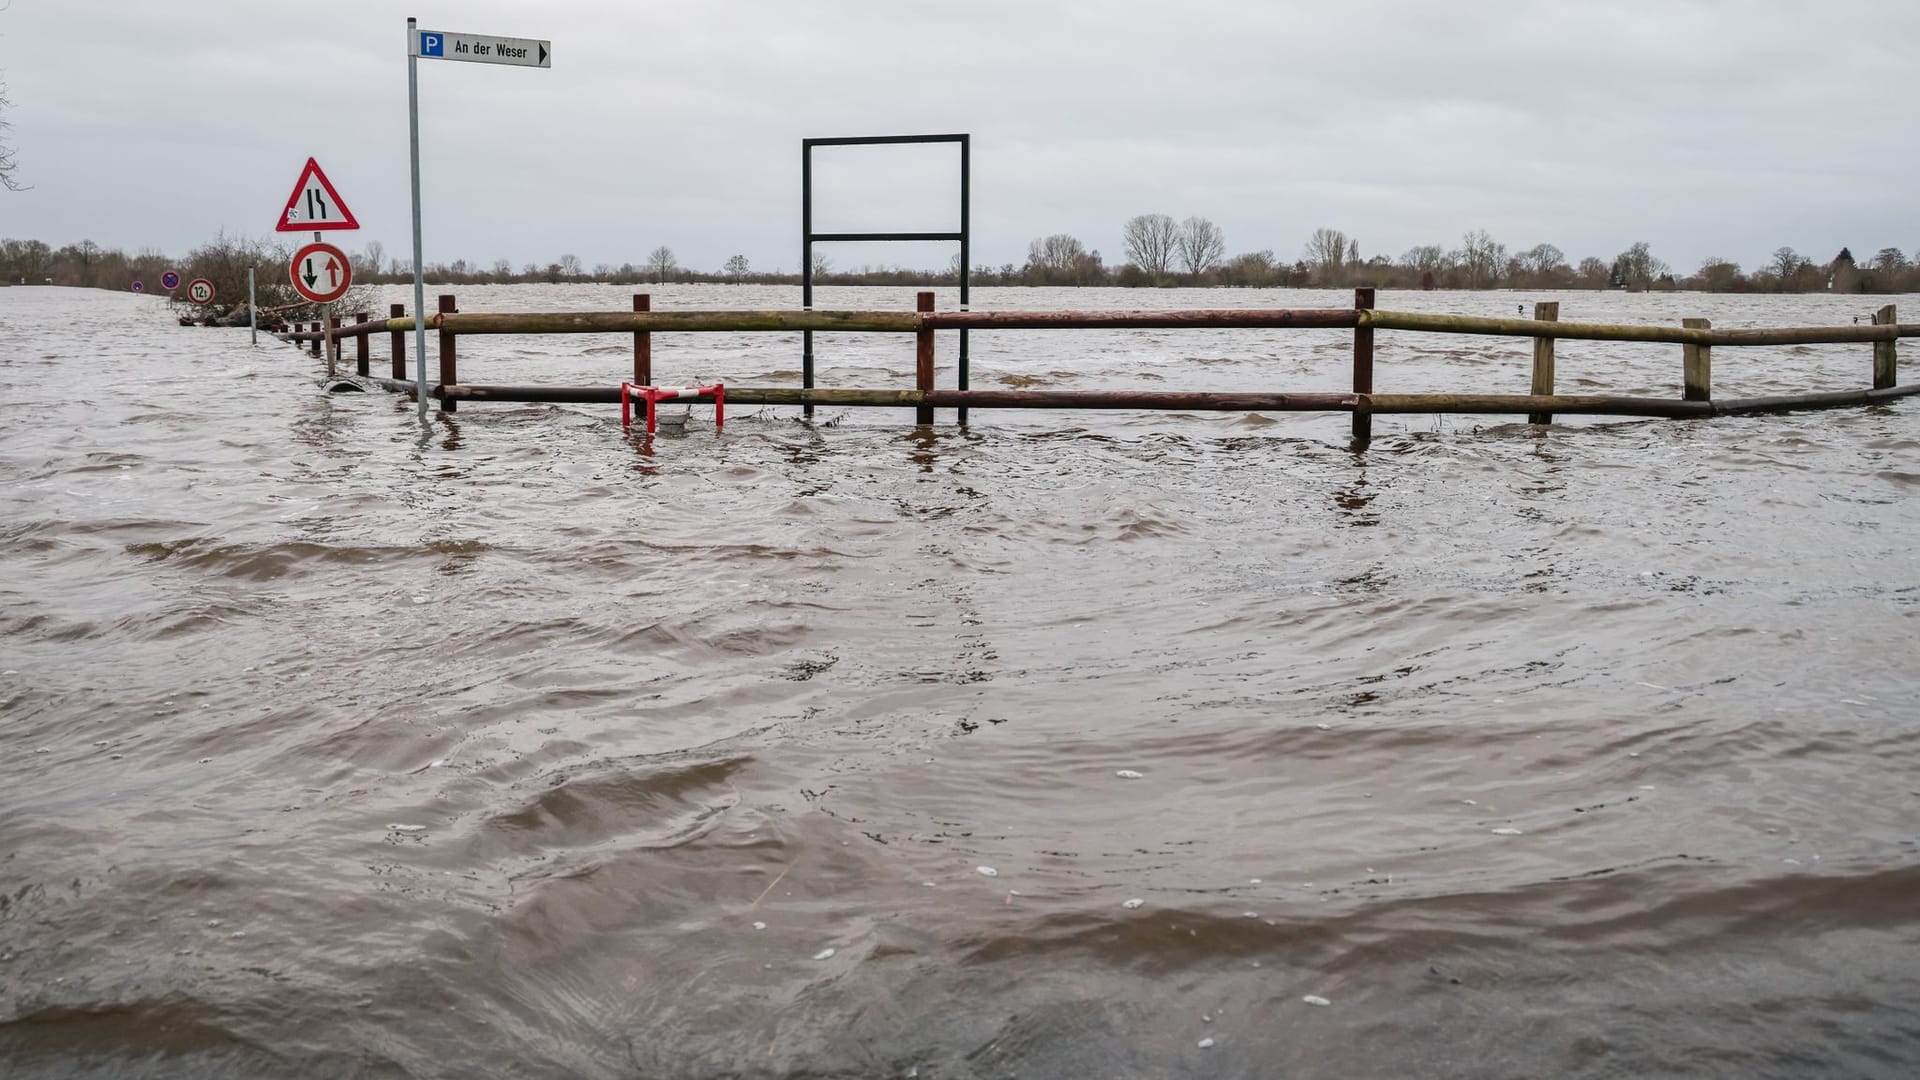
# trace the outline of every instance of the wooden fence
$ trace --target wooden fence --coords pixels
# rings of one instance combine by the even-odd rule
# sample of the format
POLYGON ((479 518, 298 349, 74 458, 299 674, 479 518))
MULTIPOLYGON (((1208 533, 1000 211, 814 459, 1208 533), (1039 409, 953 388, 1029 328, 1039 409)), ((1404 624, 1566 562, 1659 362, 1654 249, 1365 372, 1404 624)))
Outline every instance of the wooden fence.
MULTIPOLYGON (((648 294, 635 294, 632 312, 461 313, 453 295, 442 295, 426 325, 439 335, 438 380, 429 392, 450 412, 463 401, 619 403, 621 386, 466 385, 458 379, 457 339, 465 335, 632 333, 632 383, 653 385, 651 334, 658 332, 832 332, 913 334, 917 342, 914 388, 726 387, 726 398, 733 404, 911 408, 917 424, 931 424, 937 408, 986 408, 1350 412, 1356 441, 1370 439, 1372 415, 1417 413, 1526 414, 1532 423, 1549 424, 1556 413, 1675 418, 1858 405, 1920 394, 1920 385, 1898 386, 1896 342, 1920 334, 1920 324, 1899 324, 1893 304, 1879 309, 1870 325, 1768 329, 1713 329, 1706 319, 1687 319, 1678 327, 1559 322, 1557 303, 1537 303, 1533 320, 1407 313, 1374 309, 1374 289, 1360 288, 1351 308, 1146 311, 934 311, 932 292, 919 293, 915 311, 652 311, 648 294), (1204 328, 1337 328, 1353 333, 1352 391, 1343 393, 981 390, 935 387, 934 333, 965 328, 969 330, 1204 328), (1529 394, 1374 393, 1374 334, 1385 331, 1529 337, 1535 343, 1529 394), (1872 350, 1870 385, 1856 390, 1714 400, 1710 387, 1714 348, 1817 343, 1869 343, 1872 350), (1555 341, 1562 339, 1680 344, 1682 393, 1678 398, 1555 393, 1555 341)), ((398 303, 386 320, 359 315, 351 325, 317 324, 282 336, 309 345, 316 357, 327 344, 330 370, 343 340, 354 340, 357 375, 392 391, 414 394, 406 369, 404 336, 415 324, 398 303), (391 376, 372 376, 368 341, 389 333, 391 376)))

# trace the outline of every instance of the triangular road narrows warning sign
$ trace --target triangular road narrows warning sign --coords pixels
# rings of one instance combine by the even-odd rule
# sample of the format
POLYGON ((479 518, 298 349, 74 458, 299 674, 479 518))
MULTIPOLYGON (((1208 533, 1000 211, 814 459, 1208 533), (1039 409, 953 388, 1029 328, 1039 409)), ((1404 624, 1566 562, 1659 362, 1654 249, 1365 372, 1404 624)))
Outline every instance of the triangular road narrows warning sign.
POLYGON ((335 230, 357 230, 359 226, 355 217, 314 159, 309 157, 276 225, 277 232, 293 232, 335 230))

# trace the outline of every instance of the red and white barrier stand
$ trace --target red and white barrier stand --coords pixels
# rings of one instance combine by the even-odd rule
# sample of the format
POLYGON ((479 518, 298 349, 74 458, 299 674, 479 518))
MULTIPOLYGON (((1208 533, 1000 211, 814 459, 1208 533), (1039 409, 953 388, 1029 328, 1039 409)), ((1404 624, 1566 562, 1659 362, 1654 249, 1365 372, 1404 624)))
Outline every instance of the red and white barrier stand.
POLYGON ((724 383, 718 383, 707 386, 664 388, 625 382, 621 383, 622 427, 631 426, 633 398, 645 399, 646 429, 649 434, 656 432, 656 407, 658 402, 665 400, 681 400, 711 397, 715 406, 716 431, 724 427, 724 383))

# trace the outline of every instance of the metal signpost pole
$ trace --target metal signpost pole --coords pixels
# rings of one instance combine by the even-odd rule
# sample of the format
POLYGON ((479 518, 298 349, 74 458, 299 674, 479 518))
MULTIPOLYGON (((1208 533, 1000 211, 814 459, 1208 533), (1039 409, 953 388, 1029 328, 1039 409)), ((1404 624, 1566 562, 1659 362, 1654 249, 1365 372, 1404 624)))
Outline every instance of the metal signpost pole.
POLYGON ((417 21, 413 16, 407 19, 410 143, 414 301, 416 387, 419 417, 425 422, 428 406, 428 395, 425 358, 424 282, 422 245, 418 102, 418 44, 417 21))
POLYGON ((255 286, 255 269, 249 266, 248 275, 248 298, 250 337, 250 344, 257 347, 257 308, 255 286))
POLYGON ((424 58, 543 68, 551 68, 551 43, 546 40, 419 30, 416 18, 408 18, 408 60, 410 147, 412 186, 415 332, 418 372, 417 389, 421 419, 425 419, 428 395, 424 359, 425 353, 424 271, 421 232, 421 213, 417 61, 424 58))

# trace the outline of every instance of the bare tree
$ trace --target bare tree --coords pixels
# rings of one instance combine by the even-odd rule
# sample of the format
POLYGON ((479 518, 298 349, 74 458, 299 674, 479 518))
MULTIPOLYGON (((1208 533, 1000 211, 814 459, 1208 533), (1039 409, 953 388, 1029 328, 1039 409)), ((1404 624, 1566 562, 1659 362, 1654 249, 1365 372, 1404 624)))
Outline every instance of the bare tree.
POLYGON ((1783 281, 1791 279, 1798 274, 1803 266, 1810 262, 1791 248, 1783 246, 1774 252, 1769 266, 1783 281))
POLYGON ((1670 274, 1669 267, 1662 261, 1652 256, 1650 246, 1644 241, 1635 243, 1617 257, 1616 263, 1624 272, 1627 283, 1636 288, 1645 289, 1655 281, 1670 274))
MULTIPOLYGON (((11 191, 26 190, 26 186, 19 183, 15 174, 17 165, 12 146, 7 142, 6 133, 11 127, 10 122, 0 118, 0 188, 11 191)), ((5 83, 0 83, 0 113, 12 106, 6 95, 7 89, 5 83)))
POLYGON ((1180 258, 1189 274, 1197 275, 1205 273, 1220 265, 1225 253, 1224 235, 1219 227, 1206 218, 1191 215, 1182 223, 1178 240, 1180 258))
POLYGON ((1179 227, 1170 216, 1163 214, 1144 214, 1130 219, 1123 228, 1123 243, 1129 259, 1137 266, 1157 279, 1165 277, 1170 269, 1178 243, 1179 227))
POLYGON ((1271 250, 1264 249, 1259 251, 1240 254, 1225 262, 1221 269, 1223 281, 1226 285, 1249 287, 1266 287, 1275 281, 1276 265, 1274 254, 1271 250))
POLYGON ((1493 288, 1497 284, 1500 272, 1506 262, 1506 250, 1504 245, 1496 241, 1482 228, 1465 233, 1458 255, 1458 262, 1466 277, 1466 286, 1471 289, 1493 288))
POLYGON ((1522 253, 1517 257, 1524 272, 1537 276, 1546 276, 1564 264, 1565 260, 1564 253, 1556 246, 1549 243, 1542 243, 1522 253))
POLYGON ((656 283, 666 283, 675 271, 675 255, 668 246, 661 245, 648 254, 646 264, 656 283))
POLYGON ((742 254, 736 254, 728 259, 723 269, 734 283, 739 283, 750 271, 748 259, 742 254))
POLYGON ((569 253, 561 256, 558 264, 560 276, 566 280, 577 280, 585 275, 581 261, 577 255, 569 253))
POLYGON ((1080 240, 1070 234, 1060 233, 1032 240, 1021 273, 1028 283, 1063 283, 1077 281, 1089 254, 1080 240))
POLYGON ((1348 251, 1348 237, 1340 230, 1323 227, 1315 230, 1305 245, 1304 260, 1314 269, 1314 275, 1323 284, 1340 284, 1345 278, 1345 264, 1348 251))
POLYGON ((381 273, 385 262, 384 247, 378 240, 369 240, 365 246, 362 257, 356 262, 356 273, 369 279, 381 273))
POLYGON ((1439 273, 1449 268, 1450 264, 1445 250, 1440 245, 1420 245, 1410 249, 1400 257, 1400 265, 1415 273, 1439 273))
POLYGON ((1702 288, 1710 292, 1731 292, 1740 278, 1740 266, 1716 255, 1705 259, 1697 275, 1702 288))

